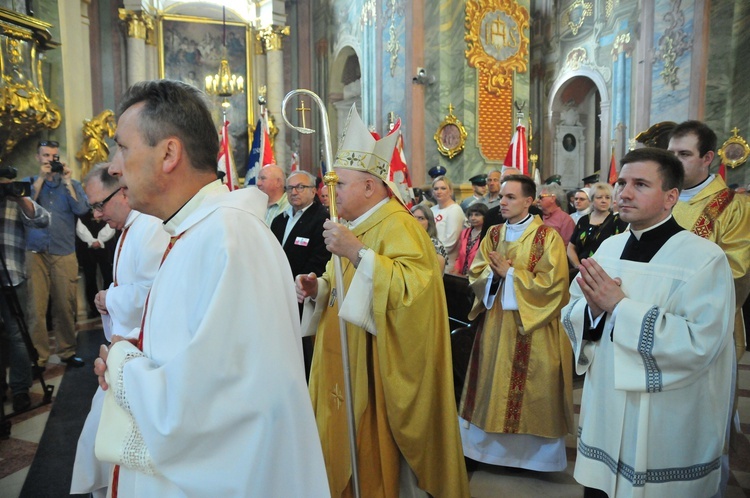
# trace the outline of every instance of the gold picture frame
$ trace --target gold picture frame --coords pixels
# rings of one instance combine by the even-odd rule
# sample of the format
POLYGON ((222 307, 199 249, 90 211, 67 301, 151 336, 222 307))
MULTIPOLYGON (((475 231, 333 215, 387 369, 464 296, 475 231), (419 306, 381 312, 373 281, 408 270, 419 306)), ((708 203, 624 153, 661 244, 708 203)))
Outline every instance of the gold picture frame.
MULTIPOLYGON (((221 58, 224 26, 221 20, 173 14, 160 14, 158 18, 159 77, 183 81, 205 92, 205 76, 217 73, 221 58)), ((245 83, 245 92, 236 94, 228 99, 231 105, 228 114, 230 139, 232 144, 232 152, 240 177, 244 176, 252 142, 252 133, 248 131, 254 128, 252 61, 255 39, 250 26, 245 23, 234 21, 226 21, 227 57, 232 73, 243 76, 245 83)), ((218 131, 223 122, 221 102, 222 98, 210 95, 208 100, 214 104, 210 109, 218 131)))
POLYGON ((739 166, 747 161, 748 157, 750 157, 750 147, 745 139, 738 135, 739 129, 735 127, 732 130, 733 136, 726 140, 718 152, 723 164, 732 168, 739 166))
POLYGON ((438 151, 445 156, 451 159, 463 151, 466 143, 466 139, 468 135, 464 126, 453 114, 453 107, 451 103, 449 106, 449 113, 440 124, 433 138, 437 144, 438 151))

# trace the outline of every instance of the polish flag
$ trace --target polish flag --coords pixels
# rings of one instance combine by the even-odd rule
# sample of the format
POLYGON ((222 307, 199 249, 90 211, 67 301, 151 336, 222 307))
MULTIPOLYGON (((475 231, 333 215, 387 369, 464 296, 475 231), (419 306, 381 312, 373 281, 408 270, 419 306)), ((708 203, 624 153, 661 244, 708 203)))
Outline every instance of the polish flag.
POLYGON ((218 171, 224 174, 222 181, 227 185, 230 191, 234 190, 239 188, 239 181, 231 149, 228 130, 229 122, 225 121, 222 127, 221 131, 220 146, 218 158, 218 171))
POLYGON ((509 149, 504 161, 504 166, 516 168, 520 170, 523 174, 527 176, 529 175, 528 163, 528 150, 525 133, 525 128, 521 123, 520 119, 511 141, 509 149))

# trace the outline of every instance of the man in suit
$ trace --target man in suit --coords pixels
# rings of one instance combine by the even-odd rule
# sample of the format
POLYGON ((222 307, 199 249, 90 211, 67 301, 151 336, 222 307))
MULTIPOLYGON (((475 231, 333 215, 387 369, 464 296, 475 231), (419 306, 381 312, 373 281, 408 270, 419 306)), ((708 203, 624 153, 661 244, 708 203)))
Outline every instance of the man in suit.
MULTIPOLYGON (((271 224, 272 231, 281 244, 291 267, 293 276, 312 273, 321 276, 331 255, 326 248, 323 236, 323 224, 328 216, 328 211, 320 202, 316 201, 316 178, 310 173, 303 171, 297 171, 290 175, 286 183, 286 190, 289 203, 289 207, 274 219, 271 224)), ((303 348, 306 374, 309 379, 309 372, 312 359, 313 343, 311 337, 304 337, 303 342, 303 348)))

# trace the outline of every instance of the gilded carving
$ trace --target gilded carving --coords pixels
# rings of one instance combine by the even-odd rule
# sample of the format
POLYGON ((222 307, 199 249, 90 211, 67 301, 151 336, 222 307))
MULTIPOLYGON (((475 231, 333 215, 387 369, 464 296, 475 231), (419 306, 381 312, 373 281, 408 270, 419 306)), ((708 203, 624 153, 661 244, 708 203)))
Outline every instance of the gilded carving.
POLYGON ((466 30, 465 40, 468 45, 465 55, 469 64, 487 75, 487 92, 497 95, 502 89, 511 87, 514 72, 526 72, 529 55, 528 50, 529 41, 527 34, 529 27, 529 12, 513 0, 501 0, 493 2, 482 0, 467 0, 465 22, 466 30))
POLYGON ((611 53, 613 60, 616 60, 620 53, 625 53, 626 57, 628 57, 631 55, 633 48, 631 41, 630 32, 626 33, 622 33, 616 37, 612 48, 611 53))
POLYGON ((153 46, 158 46, 158 40, 156 34, 156 21, 154 17, 149 15, 144 12, 142 16, 145 28, 145 34, 146 44, 153 46))
POLYGON ((283 36, 289 36, 290 32, 290 26, 268 26, 259 29, 256 35, 256 39, 262 44, 265 51, 282 50, 283 45, 282 44, 283 36))
POLYGON ((390 73, 392 77, 395 75, 395 70, 397 65, 397 61, 398 55, 400 48, 400 44, 396 36, 396 29, 392 20, 389 30, 389 35, 390 37, 387 44, 386 52, 390 54, 390 73))
POLYGON ((21 140, 44 129, 55 129, 61 124, 61 115, 58 107, 51 102, 44 92, 41 67, 41 50, 56 46, 48 30, 51 25, 23 15, 1 11, 0 16, 0 77, 0 156, 5 157, 15 146, 21 140))
POLYGON ((562 21, 567 24, 573 34, 576 35, 585 22, 586 17, 592 16, 593 12, 593 4, 586 2, 583 0, 576 0, 564 13, 562 21))
POLYGON ((125 21, 127 26, 127 35, 129 38, 142 39, 146 40, 147 36, 146 24, 143 19, 140 12, 131 11, 120 8, 118 11, 120 20, 125 21))
POLYGON ((85 176, 93 165, 98 163, 107 161, 109 157, 109 148, 104 138, 112 138, 116 130, 116 124, 114 114, 112 110, 106 110, 89 120, 83 120, 83 140, 80 148, 75 157, 81 162, 81 175, 85 176))

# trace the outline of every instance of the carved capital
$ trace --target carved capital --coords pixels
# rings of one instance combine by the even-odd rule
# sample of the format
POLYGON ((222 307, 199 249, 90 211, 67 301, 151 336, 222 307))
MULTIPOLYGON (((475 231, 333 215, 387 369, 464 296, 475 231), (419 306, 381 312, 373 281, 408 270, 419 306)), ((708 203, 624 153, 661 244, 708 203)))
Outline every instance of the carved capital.
POLYGON ((264 51, 282 50, 282 36, 289 36, 290 32, 290 26, 268 26, 259 29, 256 36, 257 40, 262 44, 264 51))
POLYGON ((156 21, 154 17, 142 11, 141 16, 145 25, 146 35, 146 45, 157 46, 158 42, 156 34, 156 21))
POLYGON ((141 39, 145 40, 147 37, 146 23, 145 23, 141 12, 129 11, 125 9, 119 9, 119 18, 127 24, 127 36, 130 38, 141 39))

